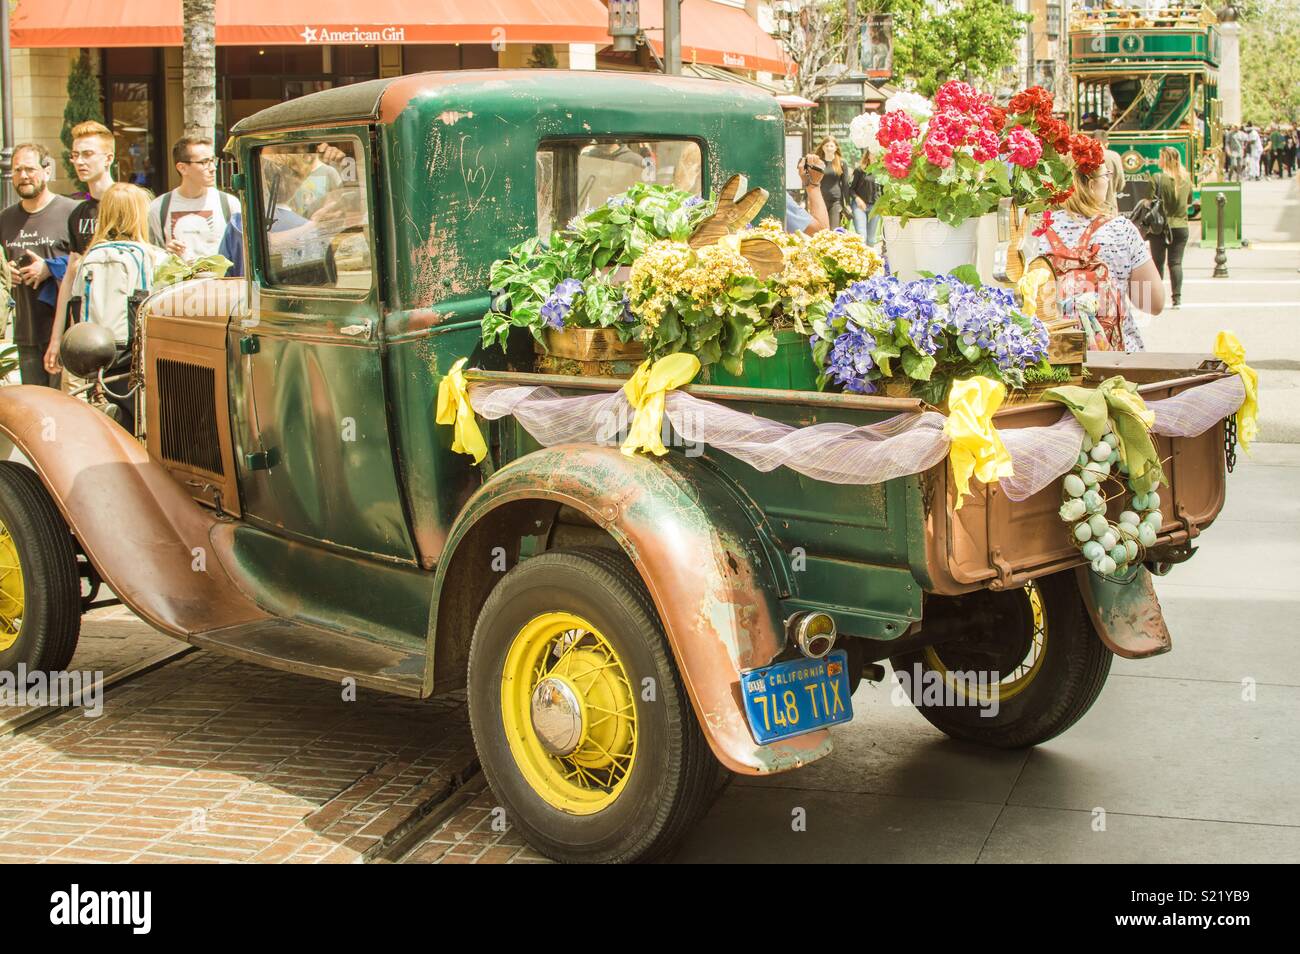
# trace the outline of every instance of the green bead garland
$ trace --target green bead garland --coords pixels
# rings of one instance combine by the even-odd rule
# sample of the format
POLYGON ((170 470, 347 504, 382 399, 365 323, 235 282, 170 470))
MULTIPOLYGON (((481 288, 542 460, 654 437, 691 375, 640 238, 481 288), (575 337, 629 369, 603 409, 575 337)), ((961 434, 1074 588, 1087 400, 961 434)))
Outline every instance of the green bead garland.
POLYGON ((1063 501, 1058 516, 1071 528, 1070 539, 1089 562, 1093 571, 1105 577, 1119 576, 1143 560, 1147 549, 1155 543, 1163 518, 1159 508, 1161 501, 1156 487, 1146 494, 1134 491, 1127 469, 1119 460, 1118 439, 1108 423, 1106 431, 1096 443, 1085 433, 1080 455, 1071 470, 1063 479, 1063 501), (1121 513, 1118 521, 1111 521, 1106 514, 1107 498, 1102 488, 1107 480, 1124 481, 1131 494, 1131 509, 1121 513))

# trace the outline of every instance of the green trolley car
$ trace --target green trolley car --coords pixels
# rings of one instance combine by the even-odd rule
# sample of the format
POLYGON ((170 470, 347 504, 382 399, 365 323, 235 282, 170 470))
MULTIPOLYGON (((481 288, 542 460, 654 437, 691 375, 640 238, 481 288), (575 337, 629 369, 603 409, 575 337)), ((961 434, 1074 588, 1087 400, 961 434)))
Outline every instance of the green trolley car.
POLYGON ((1085 132, 1109 131, 1110 147, 1122 156, 1126 173, 1130 178, 1155 172, 1161 147, 1175 147, 1193 176, 1194 202, 1198 202, 1202 183, 1221 180, 1223 167, 1221 103, 1218 97, 1218 69, 1221 57, 1221 38, 1216 14, 1203 4, 1168 3, 1154 13, 1109 5, 1076 9, 1070 23, 1069 68, 1072 88, 1071 123, 1085 132))

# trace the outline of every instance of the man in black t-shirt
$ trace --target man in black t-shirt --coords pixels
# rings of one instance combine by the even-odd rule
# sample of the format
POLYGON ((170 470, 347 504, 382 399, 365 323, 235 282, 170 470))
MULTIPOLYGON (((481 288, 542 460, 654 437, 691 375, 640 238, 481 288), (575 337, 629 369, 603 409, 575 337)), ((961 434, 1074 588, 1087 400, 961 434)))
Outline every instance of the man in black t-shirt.
POLYGON ((81 257, 89 246, 96 227, 100 198, 113 183, 111 169, 115 154, 114 136, 106 127, 94 120, 75 125, 71 131, 73 140, 70 156, 79 180, 84 183, 90 196, 72 209, 68 221, 71 252, 58 294, 53 329, 43 364, 49 373, 56 374, 61 370, 58 354, 62 333, 67 321, 67 305, 72 293, 71 284, 81 257))
POLYGON ((20 201, 0 213, 0 245, 11 268, 15 306, 14 341, 19 353, 22 383, 58 387, 58 374, 46 371, 44 360, 50 339, 57 295, 57 280, 70 249, 69 218, 76 205, 71 199, 53 194, 48 188, 47 150, 36 144, 21 144, 15 148, 12 161, 12 181, 20 201))

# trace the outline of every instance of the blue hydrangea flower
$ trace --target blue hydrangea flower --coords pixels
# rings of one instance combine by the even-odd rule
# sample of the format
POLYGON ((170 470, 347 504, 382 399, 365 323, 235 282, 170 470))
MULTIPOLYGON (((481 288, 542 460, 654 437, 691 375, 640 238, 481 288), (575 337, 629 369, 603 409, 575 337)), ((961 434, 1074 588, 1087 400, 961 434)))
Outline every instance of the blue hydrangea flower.
POLYGON ((698 196, 692 196, 684 201, 683 206, 685 208, 690 208, 701 204, 703 201, 702 197, 698 196))
POLYGON ((626 196, 620 195, 616 195, 608 198, 606 204, 612 208, 619 208, 631 205, 633 201, 626 196))
POLYGON ((540 309, 540 313, 547 325, 558 330, 563 328, 565 319, 573 307, 573 299, 584 290, 581 281, 571 278, 567 278, 557 284, 540 309))
POLYGON ((871 353, 876 347, 876 342, 872 334, 860 329, 852 328, 835 339, 827 356, 827 376, 847 391, 864 394, 875 392, 874 384, 867 379, 867 375, 876 367, 871 353))

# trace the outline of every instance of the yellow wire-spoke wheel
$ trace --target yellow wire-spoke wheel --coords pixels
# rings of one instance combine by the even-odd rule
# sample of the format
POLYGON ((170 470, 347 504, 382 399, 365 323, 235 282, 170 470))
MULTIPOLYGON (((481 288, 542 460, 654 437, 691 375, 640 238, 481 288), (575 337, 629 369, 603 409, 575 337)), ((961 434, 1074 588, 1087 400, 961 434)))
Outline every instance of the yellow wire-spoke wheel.
POLYGON ((634 768, 637 744, 635 696, 624 665, 610 642, 588 621, 567 612, 548 612, 533 618, 517 632, 506 656, 501 679, 502 720, 512 756, 531 788, 547 803, 572 815, 590 815, 608 808, 618 798, 634 768))
POLYGON ((8 528, 0 522, 0 652, 9 649, 16 641, 21 631, 25 602, 23 573, 16 544, 8 528))
POLYGON ((946 664, 934 645, 924 649, 924 658, 930 668, 940 674, 945 684, 956 696, 984 704, 995 701, 1004 702, 1024 691, 1041 672, 1045 652, 1048 629, 1041 590, 1031 581, 1024 588, 1029 617, 1018 625, 1029 628, 1029 632, 1015 633, 1008 652, 1001 653, 1001 659, 975 667, 966 660, 959 664, 954 658, 951 665, 946 664), (979 678, 990 672, 998 673, 1000 680, 979 682, 979 678))

